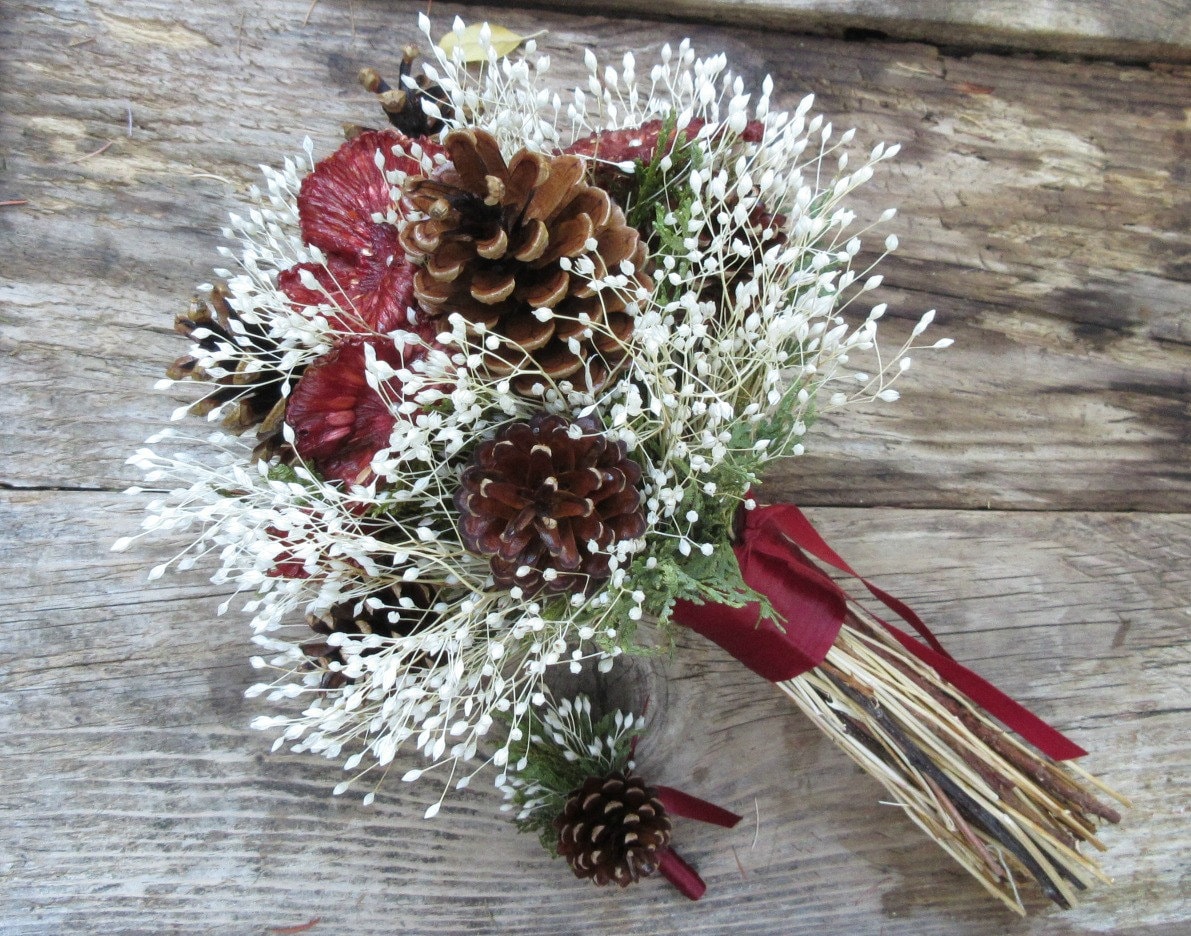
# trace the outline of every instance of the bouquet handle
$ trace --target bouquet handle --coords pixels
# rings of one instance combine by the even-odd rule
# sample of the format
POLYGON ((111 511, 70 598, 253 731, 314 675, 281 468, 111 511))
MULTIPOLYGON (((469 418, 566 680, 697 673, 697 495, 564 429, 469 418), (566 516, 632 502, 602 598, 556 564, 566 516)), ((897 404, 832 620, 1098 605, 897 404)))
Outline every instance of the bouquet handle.
POLYGON ((1119 822, 1119 813, 1093 796, 1093 787, 1127 804, 1122 797, 1066 761, 1086 754, 1084 749, 986 680, 954 660, 912 608, 858 575, 827 543, 796 506, 784 503, 741 512, 734 548, 745 583, 765 598, 784 624, 762 616, 758 601, 741 607, 677 602, 673 620, 712 640, 751 669, 777 685, 860 766, 885 785, 912 820, 1013 910, 1025 914, 1012 869, 1024 870, 1055 903, 1069 907, 1094 878, 1105 879, 1095 862, 1075 849, 1081 841, 1103 848, 1094 835, 1094 819, 1119 822), (861 580, 866 589, 924 639, 920 640, 863 609, 810 558, 861 580), (1008 735, 993 719, 1020 735, 1036 752, 1008 735))

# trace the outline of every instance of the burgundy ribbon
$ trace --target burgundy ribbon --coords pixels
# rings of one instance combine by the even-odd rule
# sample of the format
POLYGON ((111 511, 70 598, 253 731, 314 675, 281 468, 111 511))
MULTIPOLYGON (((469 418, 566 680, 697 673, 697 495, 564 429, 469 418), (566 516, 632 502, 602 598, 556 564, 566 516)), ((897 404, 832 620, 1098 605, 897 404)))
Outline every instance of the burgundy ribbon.
POLYGON ((698 900, 706 892, 706 885, 695 869, 670 848, 664 848, 659 855, 658 870, 665 877, 685 896, 691 900, 698 900))
POLYGON ((785 623, 783 627, 768 618, 761 620, 758 602, 739 608, 677 601, 673 619, 710 639, 766 679, 776 682, 790 679, 821 664, 837 637, 847 611, 848 594, 810 560, 810 556, 858 579, 874 597, 904 620, 926 643, 879 618, 875 619, 909 652, 928 665, 971 700, 1056 761, 1082 756, 1086 751, 977 674, 955 661, 914 611, 898 599, 861 577, 829 546, 797 507, 787 504, 742 511, 743 526, 734 549, 746 585, 765 597, 785 623))
POLYGON ((658 785, 653 788, 657 798, 670 814, 727 828, 732 828, 740 822, 743 817, 707 801, 670 787, 658 785))
MULTIPOLYGON (((730 828, 734 827, 742 817, 707 801, 670 787, 660 785, 653 787, 656 796, 669 814, 730 828)), ((706 885, 695 869, 670 848, 664 848, 659 853, 658 869, 683 895, 692 900, 698 900, 706 890, 706 885)))

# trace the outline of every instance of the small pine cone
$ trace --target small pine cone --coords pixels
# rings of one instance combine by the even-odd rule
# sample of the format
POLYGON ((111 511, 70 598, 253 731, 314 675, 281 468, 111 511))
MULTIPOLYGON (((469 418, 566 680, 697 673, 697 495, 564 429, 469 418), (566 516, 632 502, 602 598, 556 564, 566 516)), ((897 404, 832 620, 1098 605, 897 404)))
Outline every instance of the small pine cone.
MULTIPOLYGON (((325 637, 333 633, 342 633, 356 637, 376 634, 385 637, 410 636, 426 626, 434 615, 431 609, 435 600, 434 590, 420 583, 404 583, 383 589, 363 601, 353 599, 336 605, 322 615, 307 615, 307 622, 313 631, 325 637), (380 602, 379 606, 373 607, 370 598, 380 602)), ((341 672, 340 667, 345 661, 341 648, 323 639, 314 639, 301 645, 312 667, 323 671, 319 687, 324 690, 336 689, 351 682, 351 678, 341 672)), ((375 652, 365 648, 361 653, 375 652)))
POLYGON ((285 408, 283 386, 289 378, 269 365, 281 356, 263 325, 245 321, 231 305, 227 288, 219 283, 206 297, 195 296, 189 312, 175 318, 175 331, 191 339, 206 362, 230 373, 212 377, 202 365, 198 355, 186 355, 175 360, 165 373, 173 380, 189 379, 215 383, 219 387, 190 407, 191 414, 204 416, 220 405, 230 404, 223 418, 224 428, 240 434, 256 425, 258 442, 253 457, 268 459, 275 454, 290 455, 282 436, 285 408), (234 355, 219 357, 230 344, 242 349, 234 355), (249 369, 253 363, 266 365, 258 370, 249 369), (207 333, 197 338, 193 337, 200 328, 207 333))
POLYGON ((527 421, 511 424, 477 447, 470 465, 464 469, 454 500, 461 515, 460 532, 466 549, 488 558, 496 584, 505 587, 519 586, 528 594, 544 589, 554 592, 590 591, 610 575, 608 548, 618 541, 642 536, 647 528, 637 485, 642 475, 639 466, 627 457, 624 442, 610 442, 594 419, 587 417, 571 422, 561 416, 541 413, 527 421), (581 432, 572 438, 573 427, 581 432))
POLYGON ((668 847, 671 834, 671 822, 655 791, 639 777, 617 771, 603 777, 593 776, 586 779, 583 785, 570 793, 563 810, 553 823, 558 835, 557 852, 566 858, 576 877, 590 879, 599 886, 615 883, 624 888, 657 870, 661 851, 668 847))
POLYGON ((443 88, 424 74, 413 77, 414 87, 407 86, 406 79, 410 77, 413 64, 420 55, 420 50, 415 45, 407 45, 404 50, 396 89, 389 85, 374 68, 363 68, 358 78, 364 87, 377 95, 381 106, 391 124, 404 134, 411 137, 422 137, 439 133, 444 127, 443 117, 450 119, 453 115, 453 109, 443 88), (423 104, 428 101, 436 106, 442 117, 433 116, 425 111, 423 104))
POLYGON ((585 160, 571 155, 550 156, 522 149, 506 163, 494 138, 480 129, 451 132, 444 143, 452 164, 439 177, 411 179, 405 187, 410 206, 425 217, 407 224, 400 237, 408 256, 421 265, 414 277, 414 294, 425 314, 441 318, 456 312, 475 327, 497 337, 499 346, 485 350, 484 367, 491 376, 513 376, 513 391, 528 396, 550 382, 569 381, 576 390, 595 390, 603 386, 625 359, 623 344, 634 329, 626 308, 626 292, 639 287, 653 289, 643 270, 646 251, 637 231, 626 224, 624 213, 604 190, 584 183, 585 160), (624 260, 634 268, 627 289, 594 290, 587 279, 570 270, 589 260, 595 279, 620 273, 624 260))

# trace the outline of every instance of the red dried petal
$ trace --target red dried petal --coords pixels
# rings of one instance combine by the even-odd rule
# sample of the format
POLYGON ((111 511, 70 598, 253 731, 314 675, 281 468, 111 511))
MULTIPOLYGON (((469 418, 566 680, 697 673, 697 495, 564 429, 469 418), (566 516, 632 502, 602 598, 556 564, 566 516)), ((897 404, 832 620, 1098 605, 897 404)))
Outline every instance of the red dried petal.
MULTIPOLYGON (((286 420, 294 430, 296 451, 326 478, 351 483, 367 483, 371 476, 370 462, 376 453, 387 446, 396 420, 386 403, 365 379, 365 344, 372 344, 378 359, 399 368, 403 357, 390 341, 377 340, 372 342, 356 341, 343 344, 307 367, 292 393, 287 405, 286 420)), ((385 392, 391 396, 400 396, 400 384, 395 379, 388 382, 385 392)))
POLYGON ((269 536, 280 542, 283 548, 274 559, 275 564, 267 571, 266 576, 294 579, 305 579, 311 576, 306 570, 304 561, 298 559, 288 547, 293 541, 288 532, 270 525, 265 531, 269 536))
MULTIPOLYGON (((638 127, 611 131, 601 131, 576 141, 563 152, 614 163, 639 160, 649 162, 657 149, 663 125, 662 120, 652 120, 638 127)), ((753 120, 749 122, 740 136, 745 142, 755 143, 761 140, 764 128, 762 122, 753 120)), ((705 121, 694 117, 683 132, 689 141, 705 126, 705 121)))
MULTIPOLYGON (((413 142, 395 131, 367 131, 342 145, 333 155, 319 162, 302 183, 298 198, 299 219, 303 239, 327 253, 340 253, 357 260, 373 249, 378 222, 372 219, 375 214, 384 215, 395 206, 390 193, 390 185, 376 162, 376 153, 382 153, 385 171, 400 170, 417 175, 422 173, 420 162, 409 157, 400 157, 393 154, 392 147, 400 143, 407 150, 413 142)), ((437 149, 437 145, 427 142, 422 143, 424 149, 437 149)))
MULTIPOLYGON (((278 287, 298 305, 312 305, 329 301, 344 310, 332 323, 337 329, 351 333, 387 332, 410 326, 407 311, 413 304, 413 269, 399 243, 396 226, 374 219, 396 208, 385 172, 399 170, 416 175, 423 171, 419 162, 411 157, 393 155, 393 147, 399 144, 408 151, 414 142, 395 131, 365 131, 319 163, 303 181, 297 201, 303 238, 326 254, 326 265, 303 263, 279 274, 278 287), (302 286, 301 270, 308 270, 329 294, 302 286), (384 171, 377 165, 376 154, 382 153, 384 171)), ((440 145, 428 140, 417 141, 430 155, 441 151, 440 145)))
POLYGON ((409 309, 414 305, 413 294, 414 266, 409 263, 397 242, 396 229, 388 225, 378 225, 377 248, 372 256, 354 261, 341 254, 328 254, 326 264, 303 263, 282 272, 278 278, 278 287, 296 304, 309 305, 330 302, 342 309, 342 314, 332 317, 331 325, 340 331, 356 334, 387 333, 399 328, 410 329, 409 309), (326 292, 307 288, 301 283, 302 270, 309 271, 326 292))

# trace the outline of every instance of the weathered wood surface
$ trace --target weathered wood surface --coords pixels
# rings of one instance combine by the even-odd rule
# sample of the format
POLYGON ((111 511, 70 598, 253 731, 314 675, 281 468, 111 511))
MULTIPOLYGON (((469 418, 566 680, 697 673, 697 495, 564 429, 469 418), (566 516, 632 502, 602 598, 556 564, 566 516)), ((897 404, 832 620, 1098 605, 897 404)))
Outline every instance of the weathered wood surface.
POLYGON ((1187 608, 1191 600, 1191 521, 1184 515, 819 509, 812 515, 839 549, 929 616, 953 651, 1094 750, 1086 764, 1138 802, 1121 827, 1105 832, 1115 887, 1102 889, 1074 912, 1060 913, 1033 904, 1038 916, 1021 923, 994 904, 898 813, 879 804, 880 787, 860 774, 773 689, 718 651, 692 639, 647 678, 653 722, 641 761, 664 782, 683 786, 748 814, 736 831, 680 823, 677 843, 708 880, 708 897, 689 905, 658 880, 622 894, 582 885, 499 818, 496 793, 480 789, 458 798, 431 824, 417 818, 437 791, 388 783, 371 809, 327 793, 343 772, 319 759, 267 754, 267 737, 244 728, 262 706, 241 696, 252 679, 245 629, 236 618, 213 620, 211 610, 220 599, 196 572, 144 587, 144 556, 103 553, 109 536, 135 525, 137 504, 96 493, 13 492, 4 507, 0 562, 8 568, 10 636, 0 703, 9 726, 2 736, 4 866, 0 870, 7 936, 71 932, 256 933, 321 917, 316 933, 390 934, 783 933, 994 934, 1111 932, 1158 935, 1185 932, 1187 752, 1187 608))
MULTIPOLYGON (((818 433, 809 458, 779 475, 807 503, 1028 508, 1182 510, 1191 502, 1191 440, 1187 422, 1191 220, 1187 195, 1191 75, 1181 69, 1044 62, 1008 57, 951 58, 928 46, 838 42, 704 28, 695 35, 708 50, 722 45, 752 81, 771 71, 791 104, 809 89, 839 126, 856 125, 864 142, 901 141, 906 150, 863 194, 858 209, 873 215, 896 204, 902 249, 885 266, 894 338, 926 308, 939 308, 937 334, 955 337, 955 349, 920 356, 903 405, 843 414, 818 433)), ((218 232, 261 162, 277 162, 309 132, 328 153, 341 121, 371 118, 371 103, 353 82, 359 65, 390 60, 412 33, 400 10, 319 3, 307 28, 285 3, 255 5, 239 14, 225 5, 194 4, 179 22, 167 19, 173 4, 146 1, 112 7, 60 3, 53 14, 8 15, 3 134, 7 151, 3 198, 30 202, 0 210, 6 244, 5 383, 11 407, 3 475, 14 486, 56 483, 110 488, 128 481, 122 461, 175 404, 145 392, 180 347, 169 326, 195 284, 209 279, 218 232)), ((599 42, 615 58, 629 47, 646 55, 664 38, 636 23, 552 18, 550 42, 562 51, 599 42)), ((500 19, 526 32, 542 26, 541 14, 500 11, 500 19)), ((560 85, 577 79, 572 56, 554 56, 560 85)))
MULTIPOLYGON (((863 199, 870 213, 898 204, 901 251, 885 265, 892 334, 932 306, 957 347, 919 360, 896 406, 840 414, 816 428, 815 452, 772 479, 771 492, 812 504, 826 534, 857 566, 918 607, 962 658, 1093 749, 1087 764, 1139 802, 1120 828, 1108 830, 1108 867, 1118 880, 1077 910, 1014 921, 969 883, 771 688, 693 640, 670 665, 642 674, 657 703, 646 761, 665 780, 754 815, 733 833, 685 824, 677 842, 710 881, 706 900, 687 906, 657 881, 622 895, 578 885, 540 855, 531 839, 510 837, 487 790, 462 796, 432 824, 419 820, 428 790, 388 784, 370 809, 328 795, 341 772, 320 760, 267 754, 268 739, 244 727, 264 706, 241 698, 252 678, 243 621, 211 616, 221 596, 196 573, 145 584, 143 571, 169 552, 168 542, 114 557, 106 544, 136 529, 141 502, 112 493, 137 479, 121 462, 175 405, 147 389, 178 346, 169 319, 215 262, 214 235, 261 162, 276 162, 309 132, 321 154, 333 148, 338 123, 372 116, 353 78, 359 65, 392 62, 419 5, 344 2, 303 2, 6 2, 0 15, 0 200, 29 202, 0 208, 0 383, 4 388, 0 460, 0 566, 12 620, 0 676, 1 934, 261 932, 322 918, 312 933, 1146 933, 1187 930, 1187 695, 1191 549, 1187 178, 1191 76, 1183 68, 941 54, 935 46, 862 42, 508 10, 470 10, 526 33, 546 26, 560 85, 576 78, 565 53, 583 44, 642 54, 690 33, 705 50, 724 48, 751 81, 771 71, 791 104, 807 90, 865 142, 902 140, 906 152, 863 199)), ((462 8, 434 4, 444 22, 462 8)))
MULTIPOLYGON (((569 0, 568 11, 606 15, 618 13, 680 22, 690 21, 855 38, 886 38, 944 44, 949 48, 1013 50, 1111 58, 1128 61, 1191 62, 1191 5, 1185 0, 983 0, 772 0, 656 0, 646 5, 637 0, 569 0)), ((523 6, 557 8, 543 0, 531 0, 523 6)))

